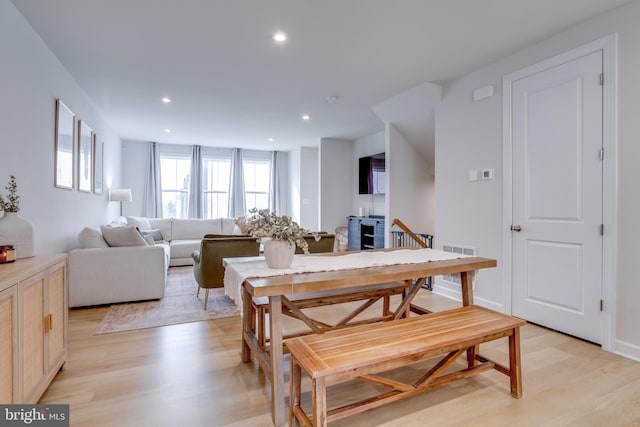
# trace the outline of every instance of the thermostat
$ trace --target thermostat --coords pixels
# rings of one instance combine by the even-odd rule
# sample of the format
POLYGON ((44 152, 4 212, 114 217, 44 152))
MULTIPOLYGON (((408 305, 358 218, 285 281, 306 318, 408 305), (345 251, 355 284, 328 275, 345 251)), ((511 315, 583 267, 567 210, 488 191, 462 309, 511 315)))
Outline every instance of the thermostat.
POLYGON ((495 171, 492 167, 492 169, 486 169, 482 170, 482 179, 485 180, 493 179, 494 177, 495 171))

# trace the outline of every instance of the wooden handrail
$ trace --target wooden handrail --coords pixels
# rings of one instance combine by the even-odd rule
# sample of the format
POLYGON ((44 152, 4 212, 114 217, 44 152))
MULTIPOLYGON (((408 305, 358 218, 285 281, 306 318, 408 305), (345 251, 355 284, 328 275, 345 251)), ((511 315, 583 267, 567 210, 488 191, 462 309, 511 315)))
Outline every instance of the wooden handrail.
POLYGON ((396 225, 404 231, 414 240, 422 247, 427 248, 429 247, 426 242, 425 242, 421 239, 407 226, 399 219, 395 218, 392 223, 392 226, 396 225))

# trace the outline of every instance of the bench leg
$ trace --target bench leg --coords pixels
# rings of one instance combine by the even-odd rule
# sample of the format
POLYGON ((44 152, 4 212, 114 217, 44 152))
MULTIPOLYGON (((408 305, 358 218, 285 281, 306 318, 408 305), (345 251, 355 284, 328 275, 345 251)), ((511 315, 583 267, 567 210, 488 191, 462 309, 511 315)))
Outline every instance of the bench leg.
POLYGON ((301 389, 301 367, 297 363, 295 357, 291 356, 290 380, 289 409, 289 426, 292 427, 301 425, 299 421, 295 415, 294 411, 300 407, 301 389))
POLYGON ((520 347, 520 337, 519 326, 513 329, 513 334, 509 336, 509 345, 510 381, 511 393, 513 397, 518 398, 522 396, 521 360, 520 347))
POLYGON ((312 425, 315 427, 327 427, 327 413, 326 390, 326 382, 324 378, 316 378, 312 380, 312 425))

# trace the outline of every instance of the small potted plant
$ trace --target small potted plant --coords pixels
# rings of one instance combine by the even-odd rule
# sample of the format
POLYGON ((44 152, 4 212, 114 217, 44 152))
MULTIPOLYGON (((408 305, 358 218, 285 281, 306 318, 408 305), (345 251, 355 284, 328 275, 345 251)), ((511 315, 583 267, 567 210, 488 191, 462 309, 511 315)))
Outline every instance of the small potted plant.
POLYGON ((249 235, 255 238, 264 245, 265 259, 270 268, 287 268, 291 265, 295 251, 296 245, 302 249, 305 254, 309 254, 308 245, 304 237, 309 235, 313 235, 316 241, 320 239, 320 235, 303 228, 290 217, 285 215, 279 215, 267 209, 260 209, 254 208, 249 211, 251 215, 244 219, 246 226, 249 235))

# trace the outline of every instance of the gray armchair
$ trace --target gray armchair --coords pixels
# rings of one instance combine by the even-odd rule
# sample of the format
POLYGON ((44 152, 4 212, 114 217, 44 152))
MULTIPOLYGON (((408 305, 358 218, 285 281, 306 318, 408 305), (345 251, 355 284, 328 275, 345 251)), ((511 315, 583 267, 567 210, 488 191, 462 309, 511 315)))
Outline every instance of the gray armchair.
POLYGON ((208 301, 209 289, 214 288, 219 288, 224 286, 224 268, 222 263, 222 259, 232 257, 255 256, 259 256, 259 244, 254 237, 240 236, 205 235, 201 242, 199 251, 193 251, 192 256, 194 263, 193 270, 195 279, 198 284, 197 296, 199 297, 200 288, 205 288, 205 295, 204 310, 206 310, 208 301))
MULTIPOLYGON (((309 248, 309 253, 315 253, 334 252, 335 237, 337 237, 333 234, 329 234, 325 232, 320 232, 321 239, 317 241, 315 239, 312 235, 305 236, 305 240, 307 241, 309 248)), ((302 254, 303 252, 300 247, 296 246, 295 254, 302 254)))

